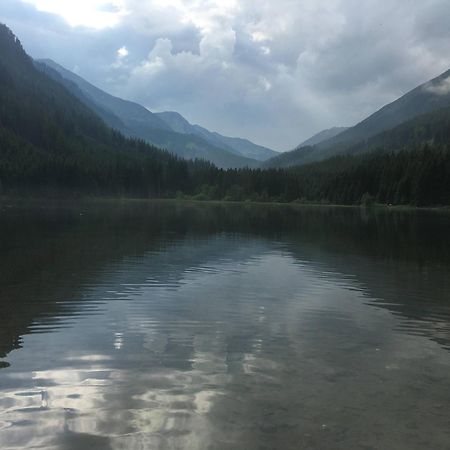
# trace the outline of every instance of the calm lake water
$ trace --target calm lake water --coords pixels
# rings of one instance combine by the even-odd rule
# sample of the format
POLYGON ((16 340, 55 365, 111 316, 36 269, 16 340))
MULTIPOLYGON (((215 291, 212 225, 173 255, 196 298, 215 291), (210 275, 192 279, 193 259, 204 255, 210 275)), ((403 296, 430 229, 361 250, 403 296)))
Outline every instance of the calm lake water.
POLYGON ((450 449, 450 214, 359 210, 353 209, 181 204, 166 202, 95 202, 66 205, 0 205, 0 449, 62 449, 330 449, 431 450, 450 449))

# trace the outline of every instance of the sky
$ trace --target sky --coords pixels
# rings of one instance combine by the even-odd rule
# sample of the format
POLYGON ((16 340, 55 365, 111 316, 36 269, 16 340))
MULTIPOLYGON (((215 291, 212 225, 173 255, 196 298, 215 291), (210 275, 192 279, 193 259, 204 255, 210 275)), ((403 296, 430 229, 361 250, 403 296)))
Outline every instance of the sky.
POLYGON ((190 121, 226 135, 244 137, 279 151, 290 150, 315 133, 333 126, 351 126, 416 86, 450 69, 450 8, 447 0, 138 0, 0 0, 0 21, 8 25, 19 38, 27 52, 35 58, 50 58, 109 93, 140 103, 153 111, 178 111, 190 121))

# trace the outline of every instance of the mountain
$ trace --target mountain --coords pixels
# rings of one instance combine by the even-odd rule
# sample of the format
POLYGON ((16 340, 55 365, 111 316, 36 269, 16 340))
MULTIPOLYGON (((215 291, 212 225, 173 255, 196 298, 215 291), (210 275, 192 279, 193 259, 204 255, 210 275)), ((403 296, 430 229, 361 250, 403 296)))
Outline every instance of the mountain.
POLYGON ((268 160, 262 163, 261 167, 264 169, 279 168, 285 168, 307 164, 315 161, 315 150, 316 150, 314 146, 309 146, 305 147, 299 147, 294 150, 281 153, 275 157, 268 160))
POLYGON ((192 189, 196 182, 215 168, 203 162, 188 162, 141 141, 126 138, 120 133, 109 128, 89 105, 79 89, 76 96, 58 81, 37 69, 33 61, 24 51, 20 42, 8 27, 0 25, 0 191, 11 192, 21 191, 37 193, 58 192, 64 191, 71 195, 82 193, 115 195, 162 196, 192 189))
MULTIPOLYGON (((38 70, 35 63, 24 51, 19 41, 6 26, 0 26, 0 191, 9 195, 20 194, 47 196, 55 193, 69 195, 103 195, 119 197, 186 197, 198 200, 219 200, 271 202, 318 202, 338 204, 368 204, 372 202, 426 206, 450 205, 450 106, 413 119, 364 142, 377 148, 388 149, 392 146, 401 151, 385 151, 367 152, 372 148, 353 146, 349 151, 356 155, 346 154, 290 170, 220 170, 206 161, 188 161, 146 143, 141 139, 132 139, 107 126, 101 115, 112 117, 113 113, 92 102, 74 83, 64 79, 52 69, 38 70)), ((307 155, 316 151, 317 147, 307 147, 297 150, 307 155)), ((186 139, 186 135, 169 131, 176 136, 186 139)))
POLYGON ((317 145, 336 136, 341 133, 347 130, 349 127, 334 127, 329 129, 324 130, 314 135, 296 147, 297 148, 312 146, 317 145))
MULTIPOLYGON (((424 145, 437 146, 446 146, 450 141, 450 106, 416 117, 388 130, 378 134, 363 141, 346 147, 345 155, 358 155, 375 151, 379 151, 398 152, 402 150, 414 150, 424 145)), ((273 158, 265 163, 267 167, 285 168, 313 163, 318 147, 310 146, 308 147, 301 147, 293 151, 280 154, 277 158, 273 158)))
POLYGON ((353 127, 318 145, 323 149, 327 149, 346 146, 360 142, 403 123, 413 118, 445 107, 450 106, 450 69, 439 76, 417 87, 393 102, 385 106, 364 120, 353 127))
POLYGON ((96 87, 77 75, 49 59, 44 59, 36 61, 53 69, 61 75, 64 79, 69 80, 75 84, 83 94, 102 109, 113 114, 123 122, 123 125, 129 129, 140 128, 157 129, 171 131, 171 129, 166 123, 142 106, 136 103, 120 99, 109 94, 96 87))
POLYGON ((215 142, 204 138, 201 134, 194 131, 189 123, 178 113, 156 114, 136 103, 118 98, 107 93, 94 86, 82 78, 51 60, 45 59, 37 61, 37 67, 53 78, 62 83, 76 96, 91 108, 95 110, 108 125, 118 130, 127 136, 139 138, 159 147, 167 149, 171 152, 186 159, 205 159, 222 168, 256 167, 258 164, 256 160, 248 158, 228 147, 219 141, 215 142))
MULTIPOLYGON (((219 140, 222 144, 227 146, 227 148, 230 148, 249 158, 255 159, 260 161, 264 161, 272 157, 276 156, 278 152, 262 146, 253 143, 249 140, 235 137, 229 137, 223 136, 213 131, 212 135, 219 140)), ((209 130, 201 129, 200 132, 204 132, 209 130)))
POLYGON ((183 134, 195 134, 193 127, 180 113, 169 111, 171 112, 165 112, 155 113, 155 116, 165 123, 172 131, 183 134))
POLYGON ((406 149, 414 149, 423 145, 436 146, 447 146, 450 142, 450 107, 446 107, 421 115, 370 138, 365 141, 348 147, 347 154, 356 155, 377 150, 391 151, 396 152, 406 149))
MULTIPOLYGON (((283 154, 265 162, 263 167, 286 167, 320 161, 333 156, 349 153, 361 153, 378 146, 395 150, 394 138, 387 132, 405 123, 405 130, 412 130, 416 127, 412 121, 416 118, 421 117, 421 122, 434 121, 433 112, 450 107, 450 69, 436 78, 419 86, 395 101, 385 106, 361 122, 329 139, 318 143, 312 146, 298 148, 292 151, 283 154)), ((397 138, 397 146, 400 145, 397 138)))
POLYGON ((174 131, 185 134, 192 134, 200 137, 206 140, 211 144, 225 149, 233 153, 260 161, 266 160, 277 155, 277 152, 268 148, 255 144, 249 140, 224 136, 216 132, 212 132, 201 126, 190 124, 183 116, 176 112, 163 112, 155 114, 168 124, 174 131))

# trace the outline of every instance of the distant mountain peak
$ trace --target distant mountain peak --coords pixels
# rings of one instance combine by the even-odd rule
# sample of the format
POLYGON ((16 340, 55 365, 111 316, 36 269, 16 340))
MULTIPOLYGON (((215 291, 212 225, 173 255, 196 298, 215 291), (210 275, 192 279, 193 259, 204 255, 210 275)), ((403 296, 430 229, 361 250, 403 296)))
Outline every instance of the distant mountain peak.
POLYGON ((448 88, 448 80, 450 76, 450 69, 435 78, 418 86, 392 102, 384 106, 377 111, 354 126, 336 136, 320 144, 320 148, 330 148, 338 146, 343 147, 355 144, 392 128, 418 116, 450 105, 450 91, 448 88))
POLYGON ((180 113, 173 111, 164 111, 166 112, 155 113, 155 115, 165 122, 173 131, 184 134, 196 134, 191 131, 192 126, 180 113))
POLYGON ((242 154, 230 151, 226 146, 219 143, 215 145, 195 133, 189 133, 190 124, 178 113, 173 112, 161 113, 153 113, 142 105, 116 97, 98 88, 50 59, 36 61, 38 68, 63 84, 70 92, 101 117, 106 124, 119 131, 126 136, 141 139, 157 147, 166 149, 170 152, 187 159, 201 159, 209 161, 222 168, 254 167, 258 165, 257 160, 242 156, 242 154))
POLYGON ((210 131, 202 126, 189 123, 181 114, 172 111, 156 113, 156 115, 163 120, 175 131, 181 133, 194 135, 206 140, 212 145, 223 148, 232 153, 248 158, 254 159, 260 161, 264 161, 278 154, 273 150, 256 144, 248 140, 243 138, 223 136, 219 133, 210 131))
POLYGON ((349 127, 331 127, 333 128, 326 129, 314 135, 300 144, 297 148, 312 146, 319 144, 322 142, 334 137, 347 130, 349 127))
MULTIPOLYGON (((136 103, 115 97, 105 92, 88 82, 78 75, 66 69, 51 59, 41 59, 37 61, 57 71, 60 75, 76 84, 82 91, 87 96, 105 111, 110 111, 122 121, 126 128, 119 130, 126 134, 142 138, 149 141, 155 145, 164 146, 172 150, 176 147, 177 154, 183 155, 180 145, 184 138, 187 144, 187 154, 192 155, 192 148, 208 147, 209 161, 214 152, 221 152, 223 156, 220 161, 229 159, 231 166, 250 165, 255 165, 257 160, 262 161, 278 154, 274 151, 241 138, 230 138, 208 130, 197 125, 193 125, 179 113, 175 111, 169 111, 154 113, 136 103), (179 134, 170 136, 166 132, 172 132, 179 134), (182 138, 181 134, 191 136, 182 138), (190 141, 195 140, 195 145, 190 141)), ((195 157, 201 157, 199 153, 195 153, 195 157)), ((212 160, 222 166, 218 160, 212 160)))
POLYGON ((304 142, 293 151, 284 153, 278 157, 267 161, 264 167, 287 167, 297 165, 302 165, 323 160, 333 156, 348 154, 358 154, 380 148, 396 151, 404 145, 421 144, 441 138, 446 132, 439 133, 435 130, 447 128, 447 116, 450 110, 450 69, 437 77, 416 87, 399 98, 381 108, 351 128, 345 129, 334 136, 323 140, 321 133, 304 142))

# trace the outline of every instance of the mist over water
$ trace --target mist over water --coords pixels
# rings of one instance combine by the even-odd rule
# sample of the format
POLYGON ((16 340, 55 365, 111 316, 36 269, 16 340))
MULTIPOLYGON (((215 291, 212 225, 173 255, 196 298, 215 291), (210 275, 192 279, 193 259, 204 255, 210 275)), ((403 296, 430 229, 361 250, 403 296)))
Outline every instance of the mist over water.
POLYGON ((82 202, 69 204, 1 205, 0 232, 0 448, 101 449, 167 448, 194 449, 446 449, 450 440, 450 214, 333 208, 189 204, 170 202, 82 202))

